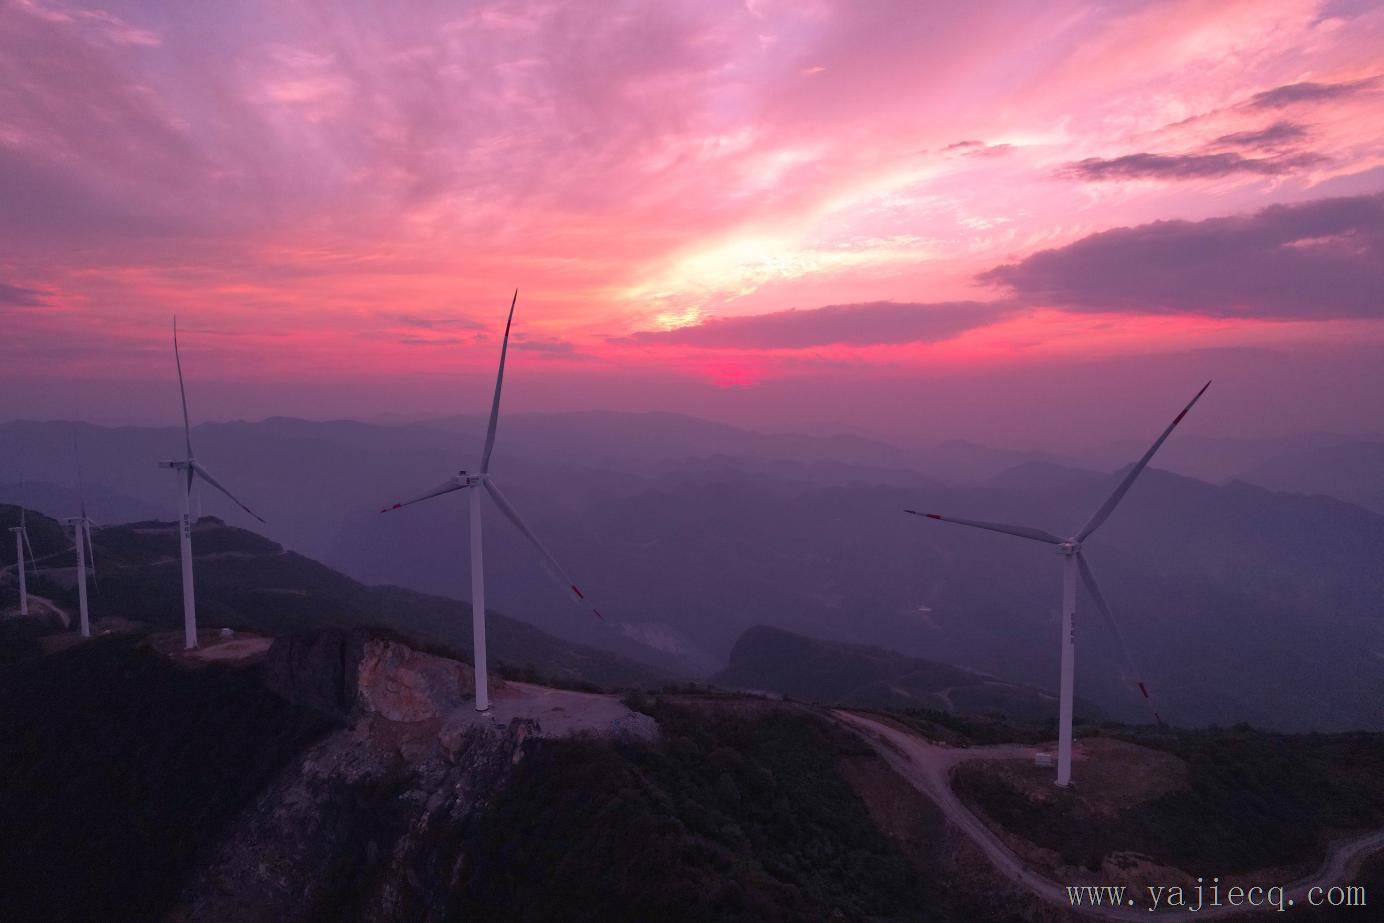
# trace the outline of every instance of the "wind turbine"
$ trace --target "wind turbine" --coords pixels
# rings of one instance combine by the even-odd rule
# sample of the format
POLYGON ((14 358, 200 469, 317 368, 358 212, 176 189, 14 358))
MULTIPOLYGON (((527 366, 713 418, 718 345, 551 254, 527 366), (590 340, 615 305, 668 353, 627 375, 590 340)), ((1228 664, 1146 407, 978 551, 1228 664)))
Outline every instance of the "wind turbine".
MULTIPOLYGON (((1060 665, 1059 736, 1058 751, 1057 786, 1066 786, 1070 783, 1074 673, 1074 625, 1078 573, 1098 609, 1115 636, 1125 661, 1144 699, 1152 705, 1146 685, 1141 679, 1128 648, 1083 553, 1083 544, 1109 517, 1157 451, 1210 385, 1208 381, 1118 484, 1112 493, 1075 535, 1065 540, 1045 530, 1021 526, 969 520, 910 510, 904 511, 911 514, 1007 534, 1055 545, 1064 560, 1061 657, 1060 665)), ((1154 715, 1161 725, 1161 719, 1155 709, 1154 715)))
MULTIPOLYGON (((462 489, 479 488, 489 495, 498 509, 537 550, 549 574, 567 590, 578 604, 590 609, 598 618, 605 619, 586 598, 501 492, 489 472, 497 426, 508 339, 517 297, 516 288, 505 328, 496 383, 486 436, 478 473, 471 474, 463 469, 442 484, 413 498, 382 509, 383 513, 462 489)), ((489 710, 485 612, 485 592, 483 558, 481 494, 478 490, 469 495, 470 519, 470 547, 472 594, 473 652, 475 680, 475 709, 482 712, 489 710)))
POLYGON ((92 524, 85 505, 84 488, 80 462, 80 457, 74 436, 74 456, 76 464, 79 494, 80 516, 67 519, 68 523, 74 526, 74 540, 77 558, 77 578, 79 602, 79 630, 82 638, 91 638, 87 589, 88 555, 90 561, 91 577, 95 577, 94 549, 91 543, 90 531, 92 524))
POLYGON ((32 547, 27 534, 26 521, 26 508, 20 505, 20 525, 9 529, 15 536, 16 543, 20 601, 20 615, 29 615, 26 575, 26 547, 28 552, 27 563, 29 567, 33 568, 34 556, 32 547))
POLYGON ((192 525, 190 514, 190 496, 195 478, 200 478, 225 495, 262 524, 266 521, 238 499, 209 473, 201 463, 195 460, 191 442, 189 417, 177 338, 176 317, 173 328, 173 340, 180 392, 185 436, 186 458, 158 462, 160 467, 172 469, 177 474, 179 499, 181 512, 180 541, 185 639, 185 649, 192 650, 198 647, 191 541, 192 525))

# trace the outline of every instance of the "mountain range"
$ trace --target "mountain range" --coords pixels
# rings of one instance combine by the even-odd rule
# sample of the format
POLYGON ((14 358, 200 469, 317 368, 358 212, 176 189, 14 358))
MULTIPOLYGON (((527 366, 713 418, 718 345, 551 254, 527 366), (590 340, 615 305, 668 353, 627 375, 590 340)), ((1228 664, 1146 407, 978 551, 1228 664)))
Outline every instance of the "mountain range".
MULTIPOLYGON (((516 415, 503 422, 493 471, 540 536, 610 618, 606 625, 584 616, 536 573, 527 549, 499 523, 486 532, 490 595, 498 608, 570 643, 606 650, 668 674, 710 677, 725 667, 738 638, 763 624, 827 640, 866 644, 1050 691, 1056 677, 1058 563, 1036 545, 903 516, 904 507, 1030 524, 1059 532, 1074 529, 1109 489, 1113 474, 1082 468, 1082 461, 948 443, 929 455, 859 437, 762 434, 670 414, 516 415)), ((1179 724, 1252 723, 1297 730, 1382 726, 1375 703, 1384 697, 1384 636, 1377 605, 1384 592, 1384 516, 1285 476, 1271 490, 1239 480, 1211 483, 1152 469, 1088 550, 1164 716, 1179 724)), ((447 499, 380 518, 376 509, 475 462, 479 421, 460 418, 398 426, 282 419, 195 427, 198 457, 271 520, 265 534, 366 584, 391 584, 442 597, 466 598, 465 511, 447 499)), ((177 430, 77 427, 89 491, 101 490, 103 504, 172 506, 173 480, 153 462, 177 450, 177 430)), ((1137 721, 1148 717, 1108 635, 1083 600, 1079 605, 1078 694, 1107 715, 1137 721)), ((14 423, 0 426, 9 466, 3 497, 51 483, 71 487, 73 425, 14 423)), ((1275 449, 1265 442, 1236 447, 1238 464, 1262 465, 1275 449)), ((201 497, 205 512, 248 525, 247 518, 211 494, 201 497)), ((1307 439, 1348 459, 1361 438, 1307 439)), ((112 522, 92 498, 93 516, 112 522)), ((1303 447, 1288 439, 1285 456, 1303 447)))

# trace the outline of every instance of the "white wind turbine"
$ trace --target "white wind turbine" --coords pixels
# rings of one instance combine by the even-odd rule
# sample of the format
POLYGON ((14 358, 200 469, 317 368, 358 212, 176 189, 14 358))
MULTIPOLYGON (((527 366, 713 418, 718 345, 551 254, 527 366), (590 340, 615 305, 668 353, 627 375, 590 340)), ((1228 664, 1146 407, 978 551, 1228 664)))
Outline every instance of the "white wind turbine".
POLYGON ((28 602, 26 564, 28 568, 33 568, 34 554, 27 534, 26 519, 26 508, 20 505, 20 525, 16 527, 11 527, 10 531, 15 535, 16 544, 20 602, 20 615, 29 615, 28 602))
MULTIPOLYGON (((1146 685, 1142 680, 1126 643, 1083 554, 1083 544, 1107 519, 1164 442, 1210 385, 1208 381, 1125 476, 1106 500, 1075 535, 1065 540, 1044 530, 1022 526, 976 521, 908 510, 911 514, 1017 536, 1055 545, 1064 562, 1061 655, 1060 668, 1059 731, 1057 785, 1064 786, 1070 784, 1074 677, 1074 625, 1078 572, 1097 609, 1105 619, 1116 639, 1126 663, 1144 699, 1152 705, 1146 685)), ((1162 723, 1155 710, 1154 717, 1162 723)))
POLYGON ((180 528, 180 542, 185 638, 185 649, 191 650, 198 646, 191 541, 192 523, 190 515, 190 497, 195 477, 200 478, 225 495, 262 524, 266 521, 238 499, 212 476, 202 464, 195 460, 190 437, 190 427, 185 390, 178 347, 176 321, 175 317, 173 337, 184 425, 186 455, 185 459, 161 461, 158 466, 173 469, 177 474, 181 515, 180 528))
POLYGON ((79 495, 80 515, 66 520, 74 529, 74 538, 77 560, 77 579, 79 602, 79 630, 82 638, 91 638, 87 587, 88 567, 93 580, 95 576, 94 548, 91 543, 91 533, 92 522, 88 515, 85 503, 84 488, 79 455, 74 437, 74 455, 76 462, 79 495))
MULTIPOLYGON (((489 472, 497 426, 508 339, 517 297, 516 289, 511 304, 503 338, 498 373, 484 446, 478 473, 470 474, 463 470, 436 487, 413 498, 382 509, 383 513, 448 493, 468 488, 483 488, 499 510, 538 551, 550 575, 566 589, 577 603, 589 609, 599 618, 605 618, 586 598, 501 492, 489 472)), ((475 707, 477 711, 489 710, 485 612, 485 592, 483 559, 481 494, 477 491, 469 495, 470 519, 470 567, 472 586, 473 650, 475 681, 475 707)))

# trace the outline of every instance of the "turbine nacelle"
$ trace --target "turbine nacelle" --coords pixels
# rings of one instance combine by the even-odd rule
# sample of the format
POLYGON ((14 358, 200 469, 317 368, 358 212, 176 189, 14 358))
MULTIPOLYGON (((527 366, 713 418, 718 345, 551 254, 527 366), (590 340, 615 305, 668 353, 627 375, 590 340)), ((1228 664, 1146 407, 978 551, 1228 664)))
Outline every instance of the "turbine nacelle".
POLYGON ((1056 547, 1057 553, 1066 557, 1070 557, 1080 553, 1082 547, 1081 542, 1074 539, 1070 539, 1060 543, 1056 547))

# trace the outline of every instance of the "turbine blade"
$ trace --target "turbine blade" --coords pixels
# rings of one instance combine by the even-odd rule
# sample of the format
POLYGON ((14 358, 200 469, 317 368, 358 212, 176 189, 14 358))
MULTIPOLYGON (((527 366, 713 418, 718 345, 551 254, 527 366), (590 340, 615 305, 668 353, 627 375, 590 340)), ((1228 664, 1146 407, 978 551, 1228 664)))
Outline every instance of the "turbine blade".
MULTIPOLYGON (((191 459, 193 455, 190 437, 190 424, 184 382, 177 337, 177 324, 175 315, 173 326, 173 338, 175 350, 175 361, 177 368, 183 417, 184 423, 187 458, 191 459)), ((191 473, 189 473, 189 490, 191 485, 191 473)))
MULTIPOLYGON (((228 489, 221 484, 199 463, 191 462, 189 470, 202 478, 210 485, 225 495, 246 512, 260 522, 265 523, 266 521, 232 494, 228 489)), ((191 475, 188 481, 191 485, 191 475)))
POLYGON ((379 511, 383 513, 388 512, 457 490, 465 489, 468 485, 454 477, 432 489, 410 499, 384 507, 379 511))
POLYGON ((93 584, 99 589, 99 581, 97 577, 94 553, 94 549, 91 538, 91 525, 90 521, 84 519, 83 526, 83 531, 85 540, 87 547, 87 563, 90 569, 93 584))
POLYGON ((26 528, 21 527, 21 532, 23 543, 27 550, 28 554, 28 562, 31 574, 37 575, 37 570, 34 552, 28 536, 26 528))
POLYGON ((924 513, 910 509, 905 509, 906 513, 946 522, 954 523, 1012 535, 1052 544, 1061 544, 1062 539, 1044 530, 1016 525, 1001 524, 943 516, 935 513, 924 513))
POLYGON ((1208 381, 1168 426, 1149 449, 1126 475, 1102 506, 1095 512, 1076 536, 1076 541, 1083 541, 1104 523, 1161 446, 1176 427, 1210 386, 1212 381, 1208 381))
POLYGON ((596 617, 604 621, 604 616, 585 596, 561 567, 553 556, 521 518, 518 513, 503 495, 492 480, 486 479, 483 484, 500 510, 534 547, 539 553, 551 577, 562 585, 571 595, 574 601, 592 611, 596 617))
POLYGON ((501 396, 502 384, 507 351, 508 339, 517 297, 517 288, 513 296, 502 342, 502 347, 496 383, 480 468, 480 473, 484 474, 488 472, 496 434, 501 396))
POLYGON ((1151 698, 1146 685, 1120 629, 1097 583, 1093 573, 1083 554, 1078 552, 1076 556, 1081 577, 1097 610, 1101 613, 1116 640, 1126 667, 1130 672, 1138 689, 1159 725, 1164 723, 1151 698))

